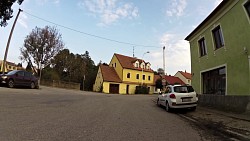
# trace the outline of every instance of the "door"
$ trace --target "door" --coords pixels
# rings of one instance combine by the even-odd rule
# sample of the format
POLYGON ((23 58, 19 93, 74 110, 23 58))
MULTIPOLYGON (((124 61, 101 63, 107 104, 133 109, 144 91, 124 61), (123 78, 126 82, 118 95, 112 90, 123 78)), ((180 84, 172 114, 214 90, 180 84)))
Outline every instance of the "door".
POLYGON ((24 72, 22 71, 18 71, 15 75, 15 81, 14 79, 15 85, 23 85, 24 81, 24 72))
POLYGON ((118 94, 119 94, 119 84, 110 84, 110 86, 109 93, 118 94))
POLYGON ((129 85, 127 85, 126 90, 126 94, 129 94, 129 85))

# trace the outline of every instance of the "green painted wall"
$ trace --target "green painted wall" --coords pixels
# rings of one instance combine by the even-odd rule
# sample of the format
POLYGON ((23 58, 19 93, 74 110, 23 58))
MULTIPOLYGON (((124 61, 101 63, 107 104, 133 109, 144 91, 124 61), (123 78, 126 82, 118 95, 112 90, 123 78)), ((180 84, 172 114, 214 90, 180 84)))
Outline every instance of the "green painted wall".
POLYGON ((244 0, 237 0, 229 2, 213 17, 198 30, 195 34, 191 36, 190 40, 191 62, 191 70, 193 74, 192 80, 192 84, 195 89, 198 93, 202 93, 202 87, 201 72, 224 65, 226 66, 227 75, 226 90, 226 95, 250 95, 250 88, 249 61, 248 57, 250 52, 250 21, 248 16, 243 6, 244 0), (224 36, 225 46, 219 49, 214 50, 214 44, 212 34, 212 30, 218 25, 220 25, 224 36), (205 37, 207 50, 207 55, 200 57, 199 53, 199 49, 198 40, 203 37, 205 37), (244 46, 248 50, 248 54, 244 50, 244 46))

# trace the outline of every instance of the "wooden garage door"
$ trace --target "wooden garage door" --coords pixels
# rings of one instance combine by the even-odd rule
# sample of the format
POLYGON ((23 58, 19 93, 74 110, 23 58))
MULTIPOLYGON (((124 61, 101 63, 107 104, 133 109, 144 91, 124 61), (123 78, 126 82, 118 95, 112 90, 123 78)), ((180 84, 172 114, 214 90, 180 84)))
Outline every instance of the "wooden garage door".
POLYGON ((119 94, 119 84, 110 84, 110 86, 109 93, 118 94, 119 94))

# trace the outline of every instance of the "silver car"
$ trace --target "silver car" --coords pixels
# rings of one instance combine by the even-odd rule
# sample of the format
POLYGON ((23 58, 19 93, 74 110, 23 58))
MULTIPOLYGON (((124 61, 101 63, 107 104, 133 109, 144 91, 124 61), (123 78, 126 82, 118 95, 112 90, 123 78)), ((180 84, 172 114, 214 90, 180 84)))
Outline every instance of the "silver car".
POLYGON ((178 108, 189 108, 193 110, 193 111, 197 109, 196 108, 198 100, 198 96, 192 87, 193 86, 187 85, 168 85, 166 88, 166 93, 159 94, 158 97, 157 101, 157 105, 160 106, 160 105, 165 106, 167 112, 169 112, 173 109, 178 108))

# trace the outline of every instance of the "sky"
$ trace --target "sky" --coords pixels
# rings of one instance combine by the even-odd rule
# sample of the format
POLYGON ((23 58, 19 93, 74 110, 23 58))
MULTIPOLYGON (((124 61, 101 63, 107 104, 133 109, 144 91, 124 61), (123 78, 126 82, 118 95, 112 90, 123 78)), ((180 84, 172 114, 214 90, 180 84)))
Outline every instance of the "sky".
MULTIPOLYGON (((12 7, 14 11, 12 19, 8 21, 7 27, 0 27, 0 60, 3 60, 4 54, 10 31, 19 8, 23 10, 20 15, 14 30, 9 48, 7 60, 16 64, 21 63, 20 56, 20 49, 23 45, 25 37, 36 27, 43 28, 46 26, 56 27, 62 35, 62 39, 65 44, 65 48, 69 49, 73 54, 83 54, 88 51, 93 61, 97 64, 101 61, 103 63, 109 63, 114 53, 120 54, 133 57, 133 55, 138 58, 150 63, 153 70, 157 71, 158 68, 163 68, 163 48, 165 45, 165 72, 169 75, 173 75, 178 71, 184 71, 191 72, 190 46, 188 41, 184 40, 186 36, 190 34, 214 9, 222 0, 188 0, 25 0, 21 5, 15 4, 12 7)), ((26 63, 23 63, 23 67, 26 67, 26 63)))

